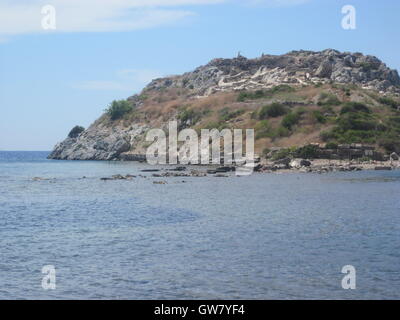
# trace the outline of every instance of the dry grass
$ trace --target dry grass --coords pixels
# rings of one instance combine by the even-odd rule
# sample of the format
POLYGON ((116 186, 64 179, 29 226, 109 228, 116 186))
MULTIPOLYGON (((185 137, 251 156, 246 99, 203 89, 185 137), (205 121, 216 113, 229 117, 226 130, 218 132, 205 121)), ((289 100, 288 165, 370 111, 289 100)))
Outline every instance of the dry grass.
MULTIPOLYGON (((156 128, 162 127, 170 120, 174 119, 185 110, 193 110, 199 118, 193 128, 198 130, 212 125, 229 128, 246 129, 255 128, 260 121, 253 114, 263 106, 278 101, 282 101, 299 102, 289 107, 290 111, 295 112, 302 108, 304 112, 299 123, 292 128, 289 136, 269 138, 263 137, 256 140, 255 145, 257 154, 266 148, 277 147, 289 147, 322 142, 320 136, 321 132, 333 128, 332 121, 322 124, 318 122, 311 112, 319 110, 323 115, 326 111, 326 107, 316 105, 322 92, 334 95, 342 102, 353 101, 367 103, 373 111, 382 116, 387 116, 391 114, 390 108, 385 108, 376 100, 378 96, 376 93, 358 88, 346 88, 342 86, 326 84, 320 87, 311 86, 297 87, 295 92, 281 92, 273 96, 257 100, 251 100, 243 102, 238 102, 238 92, 223 92, 214 94, 208 97, 198 98, 191 96, 190 90, 173 88, 159 91, 146 91, 142 106, 127 116, 120 124, 127 126, 133 122, 146 123, 156 128), (227 121, 221 120, 221 112, 225 108, 231 112, 239 110, 244 110, 239 115, 227 121)), ((275 118, 268 118, 268 124, 273 131, 281 126, 283 116, 275 118)), ((328 106, 335 114, 339 114, 342 106, 328 106)), ((107 118, 103 116, 98 121, 107 124, 107 118)))

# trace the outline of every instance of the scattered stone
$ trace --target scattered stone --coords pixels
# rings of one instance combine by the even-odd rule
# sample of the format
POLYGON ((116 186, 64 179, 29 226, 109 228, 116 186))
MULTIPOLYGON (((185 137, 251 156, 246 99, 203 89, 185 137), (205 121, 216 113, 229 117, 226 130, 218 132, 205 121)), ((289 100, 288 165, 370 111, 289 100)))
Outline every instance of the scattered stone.
POLYGON ((291 158, 287 157, 286 158, 280 159, 274 162, 275 165, 282 165, 289 166, 290 162, 291 162, 291 158))
POLYGON ((173 169, 168 169, 168 171, 186 171, 187 168, 183 166, 180 166, 173 169))
POLYGON ((376 165, 375 170, 392 170, 392 167, 388 166, 377 166, 376 165))
POLYGON ((199 171, 197 170, 192 170, 190 174, 192 175, 190 176, 197 177, 203 177, 207 176, 207 174, 199 171))
POLYGON ((312 163, 311 162, 311 161, 303 159, 300 161, 300 166, 303 167, 310 167, 312 163))
POLYGON ((162 184, 163 185, 168 183, 165 181, 153 181, 153 184, 162 184))
POLYGON ((124 180, 127 178, 119 174, 116 175, 113 175, 112 178, 114 180, 124 180))
POLYGON ((124 176, 120 174, 116 174, 118 175, 114 175, 110 177, 104 177, 99 179, 103 181, 118 180, 130 180, 135 177, 137 177, 133 175, 129 175, 129 174, 125 176, 124 176))
POLYGON ((226 166, 224 167, 220 167, 216 169, 216 172, 219 173, 223 173, 233 171, 235 171, 235 167, 230 167, 226 166))
POLYGON ((46 181, 51 180, 49 178, 35 177, 31 179, 34 181, 46 181))

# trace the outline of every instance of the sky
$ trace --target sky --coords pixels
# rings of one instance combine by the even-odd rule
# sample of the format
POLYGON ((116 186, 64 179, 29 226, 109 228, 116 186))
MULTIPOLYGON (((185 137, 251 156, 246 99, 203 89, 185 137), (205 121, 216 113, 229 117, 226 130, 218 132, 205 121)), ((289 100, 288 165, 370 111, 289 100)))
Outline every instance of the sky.
POLYGON ((87 127, 97 119, 113 99, 124 99, 140 91, 151 80, 158 77, 187 72, 207 63, 214 58, 231 58, 237 56, 238 52, 250 59, 264 54, 281 54, 294 50, 321 50, 332 48, 342 51, 360 52, 377 56, 390 67, 400 71, 400 18, 400 0, 163 0, 0 0, 0 150, 51 150, 56 143, 64 139, 73 126, 80 125, 87 127), (342 29, 342 7, 351 4, 356 10, 356 29, 342 29), (55 29, 42 29, 52 23, 46 8, 47 4, 55 8, 55 29))

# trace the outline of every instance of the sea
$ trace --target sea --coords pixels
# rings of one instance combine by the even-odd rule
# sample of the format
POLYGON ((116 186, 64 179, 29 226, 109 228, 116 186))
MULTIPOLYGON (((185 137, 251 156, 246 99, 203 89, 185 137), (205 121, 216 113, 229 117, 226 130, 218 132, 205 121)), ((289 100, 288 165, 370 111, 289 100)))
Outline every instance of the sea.
POLYGON ((380 299, 400 299, 400 171, 371 171, 318 174, 314 173, 255 174, 239 177, 233 174, 228 177, 178 177, 158 178, 143 170, 155 167, 139 162, 73 161, 46 160, 48 152, 1 152, 0 157, 0 299, 380 299), (117 174, 134 175, 133 179, 105 181, 100 179, 117 174))

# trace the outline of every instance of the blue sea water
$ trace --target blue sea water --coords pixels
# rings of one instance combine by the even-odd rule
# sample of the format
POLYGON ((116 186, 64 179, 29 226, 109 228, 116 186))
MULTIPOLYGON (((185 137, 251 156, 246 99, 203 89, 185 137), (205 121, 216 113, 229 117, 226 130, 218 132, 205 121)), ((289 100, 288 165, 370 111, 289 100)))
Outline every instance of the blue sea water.
POLYGON ((0 299, 400 299, 400 171, 380 172, 368 171, 351 173, 311 174, 254 174, 248 177, 162 178, 167 184, 152 184, 159 179, 151 177, 117 181, 101 181, 100 178, 118 174, 137 174, 148 165, 131 162, 57 161, 46 160, 47 152, 0 152, 0 299), (345 264, 356 267, 356 290, 344 290, 340 284, 344 275, 340 272, 345 264), (42 289, 42 268, 46 265, 54 265, 56 269, 56 290, 42 289), (33 177, 49 178, 36 182, 33 177))

